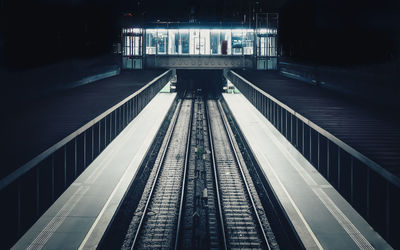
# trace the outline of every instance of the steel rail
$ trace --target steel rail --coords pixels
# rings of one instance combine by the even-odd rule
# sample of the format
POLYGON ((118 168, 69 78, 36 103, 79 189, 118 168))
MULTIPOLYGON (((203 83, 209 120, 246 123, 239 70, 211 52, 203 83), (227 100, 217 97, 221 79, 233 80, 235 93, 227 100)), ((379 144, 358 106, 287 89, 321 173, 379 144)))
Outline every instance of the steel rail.
POLYGON ((238 154, 236 149, 234 145, 233 136, 230 131, 228 127, 229 125, 227 121, 226 115, 223 109, 219 100, 217 102, 217 106, 222 120, 224 125, 224 127, 229 139, 230 145, 235 157, 235 160, 240 171, 241 175, 240 175, 242 179, 245 186, 246 191, 251 203, 252 208, 258 224, 260 231, 262 234, 264 242, 269 250, 271 249, 270 245, 269 244, 267 236, 257 210, 252 194, 245 175, 244 173, 242 164, 240 162, 238 154))
POLYGON ((170 143, 179 115, 182 105, 183 101, 181 99, 178 104, 177 110, 175 116, 174 114, 174 118, 172 126, 173 126, 168 135, 166 145, 163 150, 161 158, 158 165, 157 166, 157 171, 154 178, 150 191, 149 195, 146 202, 140 221, 138 226, 131 246, 131 250, 133 250, 139 238, 139 234, 142 227, 147 210, 151 200, 153 196, 153 192, 157 183, 158 178, 167 152, 168 151, 168 147, 170 143))
POLYGON ((194 101, 192 100, 191 112, 189 120, 189 129, 187 137, 185 154, 184 169, 182 184, 182 188, 180 201, 180 205, 178 214, 178 218, 176 234, 175 243, 174 249, 177 250, 178 249, 181 223, 184 200, 186 187, 186 177, 188 165, 189 156, 190 148, 190 144, 192 128, 192 123, 194 108, 194 101))
POLYGON ((223 249, 226 250, 228 249, 225 229, 224 220, 222 212, 222 206, 221 197, 218 184, 219 183, 218 178, 216 167, 216 162, 214 148, 213 142, 213 138, 209 113, 208 106, 206 102, 205 105, 205 113, 207 117, 207 121, 209 140, 212 163, 214 175, 215 186, 217 199, 218 207, 219 217, 221 228, 221 233, 223 240, 223 249))

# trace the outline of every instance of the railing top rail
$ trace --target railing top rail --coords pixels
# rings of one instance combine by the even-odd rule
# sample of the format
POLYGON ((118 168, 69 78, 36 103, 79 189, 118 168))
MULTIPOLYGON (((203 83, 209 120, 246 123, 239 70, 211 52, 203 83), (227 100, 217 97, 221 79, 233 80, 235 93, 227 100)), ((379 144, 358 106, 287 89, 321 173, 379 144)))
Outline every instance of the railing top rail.
POLYGON ((287 111, 301 120, 306 124, 330 140, 355 158, 359 160, 366 165, 371 169, 380 175, 385 179, 400 189, 400 178, 396 176, 378 164, 367 157, 332 134, 311 121, 294 110, 271 95, 267 93, 258 87, 235 72, 231 70, 230 72, 244 82, 265 96, 272 100, 287 111))
POLYGON ((160 75, 156 77, 137 91, 124 99, 110 108, 75 131, 61 140, 26 163, 5 177, 0 181, 0 191, 6 187, 11 183, 30 170, 53 153, 69 142, 92 126, 105 117, 120 107, 128 101, 138 95, 146 89, 155 82, 162 78, 171 71, 171 68, 160 75))

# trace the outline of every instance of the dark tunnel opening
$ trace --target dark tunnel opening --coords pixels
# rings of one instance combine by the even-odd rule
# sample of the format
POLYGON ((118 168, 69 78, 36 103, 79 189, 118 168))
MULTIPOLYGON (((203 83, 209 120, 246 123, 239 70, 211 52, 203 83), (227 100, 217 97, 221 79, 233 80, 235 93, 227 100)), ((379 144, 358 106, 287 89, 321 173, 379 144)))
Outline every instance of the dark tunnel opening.
POLYGON ((188 70, 179 69, 176 71, 177 77, 177 90, 178 94, 183 94, 184 91, 200 91, 205 94, 215 95, 219 95, 222 91, 223 87, 226 83, 226 80, 223 75, 223 70, 196 70, 192 69, 188 70))

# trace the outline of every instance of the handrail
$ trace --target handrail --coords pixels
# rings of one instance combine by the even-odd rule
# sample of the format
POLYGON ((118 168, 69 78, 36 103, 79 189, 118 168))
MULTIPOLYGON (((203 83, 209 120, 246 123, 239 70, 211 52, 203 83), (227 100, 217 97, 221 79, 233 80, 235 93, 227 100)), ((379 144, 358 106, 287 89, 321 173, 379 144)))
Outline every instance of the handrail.
POLYGON ((23 175, 33 168, 53 153, 75 138, 79 135, 111 113, 120 107, 131 99, 138 95, 154 83, 169 73, 172 69, 169 69, 162 74, 156 77, 137 91, 124 99, 110 108, 75 131, 60 141, 38 155, 31 160, 20 167, 5 177, 0 181, 0 191, 16 180, 23 175))
POLYGON ((381 176, 388 181, 400 189, 400 178, 396 176, 378 164, 361 153, 338 138, 332 134, 298 113, 294 110, 277 99, 256 86, 252 83, 232 70, 231 69, 227 76, 229 77, 229 73, 233 74, 235 76, 263 95, 272 100, 277 104, 288 112, 295 116, 309 126, 327 138, 340 147, 355 158, 359 160, 381 176))

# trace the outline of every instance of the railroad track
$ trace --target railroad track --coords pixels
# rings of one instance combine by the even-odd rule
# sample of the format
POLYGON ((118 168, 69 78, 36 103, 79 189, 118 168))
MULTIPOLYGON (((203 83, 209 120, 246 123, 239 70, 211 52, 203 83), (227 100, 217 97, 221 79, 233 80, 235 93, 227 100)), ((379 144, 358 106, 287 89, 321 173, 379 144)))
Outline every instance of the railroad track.
POLYGON ((163 150, 151 188, 133 239, 131 249, 164 248, 172 249, 178 247, 180 228, 181 222, 183 201, 185 192, 185 187, 186 173, 190 143, 192 116, 192 99, 183 99, 178 105, 178 114, 172 124, 173 127, 168 135, 166 146, 163 150))
POLYGON ((215 185, 217 200, 219 211, 219 218, 224 249, 244 248, 267 249, 271 249, 268 240, 263 224, 253 197, 254 193, 250 188, 240 160, 234 144, 233 138, 223 110, 219 103, 214 100, 208 100, 207 105, 208 129, 211 148, 211 153, 214 171, 215 185))
POLYGON ((210 151, 208 140, 207 122, 205 112, 205 103, 203 97, 197 95, 194 102, 192 129, 192 134, 187 179, 186 193, 181 236, 181 241, 179 247, 181 249, 220 249, 220 237, 217 213, 214 184, 213 179, 213 172, 211 164, 210 151))
MULTIPOLYGON (((177 249, 231 249, 240 248, 271 249, 268 241, 273 235, 256 190, 245 164, 228 123, 227 119, 219 102, 214 100, 205 101, 201 96, 192 96, 193 99, 186 99, 180 100, 165 138, 139 205, 135 213, 131 229, 123 248, 138 249, 158 248, 177 249)), ((273 249, 279 249, 275 243, 273 249)))

